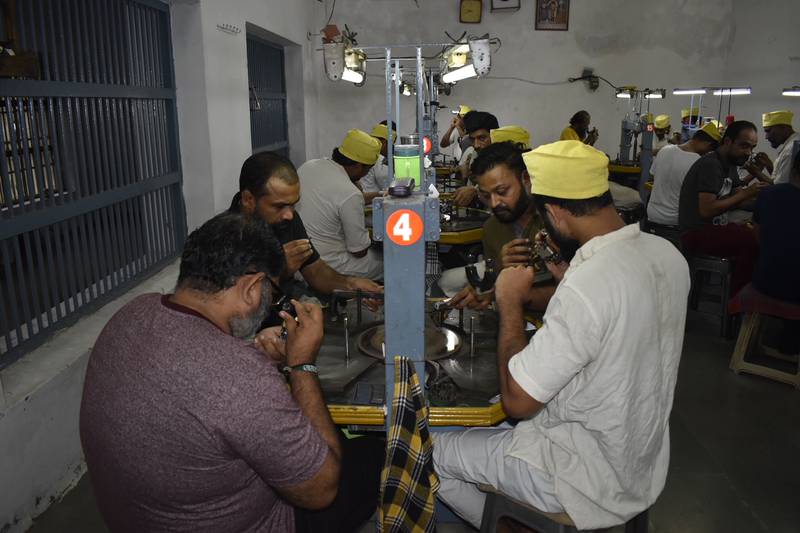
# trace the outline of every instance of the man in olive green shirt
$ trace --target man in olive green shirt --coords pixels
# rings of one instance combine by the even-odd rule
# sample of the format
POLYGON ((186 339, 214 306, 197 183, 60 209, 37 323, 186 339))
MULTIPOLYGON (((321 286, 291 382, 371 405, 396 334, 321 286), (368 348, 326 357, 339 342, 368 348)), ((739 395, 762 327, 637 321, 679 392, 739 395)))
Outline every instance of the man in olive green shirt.
MULTIPOLYGON (((511 266, 529 264, 532 244, 537 233, 544 227, 530 198, 531 183, 522 157, 523 149, 510 142, 502 142, 493 144, 481 151, 471 167, 477 181, 479 197, 494 213, 483 225, 483 251, 485 260, 494 260, 496 272, 511 266)), ((493 290, 480 294, 471 286, 467 285, 453 297, 452 302, 456 308, 484 309, 493 301, 493 290)), ((532 288, 528 298, 528 308, 535 310, 544 310, 555 289, 553 285, 537 286, 532 288)))

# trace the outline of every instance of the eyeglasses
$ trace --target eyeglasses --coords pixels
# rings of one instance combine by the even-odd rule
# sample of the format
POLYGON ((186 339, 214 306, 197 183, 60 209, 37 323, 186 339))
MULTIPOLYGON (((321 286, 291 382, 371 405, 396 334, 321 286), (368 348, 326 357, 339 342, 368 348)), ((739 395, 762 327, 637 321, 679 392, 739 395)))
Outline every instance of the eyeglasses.
POLYGON ((248 275, 265 274, 264 278, 270 283, 272 295, 272 302, 270 307, 281 307, 288 297, 278 284, 273 281, 271 277, 262 272, 258 271, 247 271, 243 274, 248 275))

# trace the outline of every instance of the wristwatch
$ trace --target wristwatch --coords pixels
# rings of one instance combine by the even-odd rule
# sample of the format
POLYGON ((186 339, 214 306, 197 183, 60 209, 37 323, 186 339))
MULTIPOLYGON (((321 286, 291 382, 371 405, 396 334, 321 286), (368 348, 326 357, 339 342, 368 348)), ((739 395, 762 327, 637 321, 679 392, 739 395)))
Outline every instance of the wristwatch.
POLYGON ((284 374, 288 376, 291 372, 295 371, 299 371, 312 373, 318 375, 318 367, 313 364, 300 364, 298 365, 290 366, 286 366, 282 369, 284 374))

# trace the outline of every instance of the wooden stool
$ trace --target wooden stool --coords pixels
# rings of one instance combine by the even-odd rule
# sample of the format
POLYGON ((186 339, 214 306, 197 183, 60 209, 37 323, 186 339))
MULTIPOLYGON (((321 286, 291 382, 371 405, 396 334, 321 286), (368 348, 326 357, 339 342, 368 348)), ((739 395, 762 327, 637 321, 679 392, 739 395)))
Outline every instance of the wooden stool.
POLYGON ((800 388, 800 365, 797 360, 764 346, 761 341, 763 320, 764 315, 787 320, 800 320, 800 305, 784 302, 764 295, 757 290, 749 283, 731 302, 729 309, 731 313, 742 313, 746 316, 743 321, 730 363, 730 368, 737 374, 744 372, 764 377, 800 388), (756 351, 771 357, 794 363, 796 371, 792 372, 785 371, 769 366, 748 361, 747 357, 753 355, 756 351))
MULTIPOLYGON (((541 533, 575 533, 579 531, 569 516, 565 513, 550 513, 539 510, 534 507, 511 498, 497 491, 494 487, 487 485, 479 485, 478 489, 487 494, 483 512, 480 533, 496 533, 498 521, 504 517, 510 518, 541 533)), ((625 530, 626 533, 648 533, 648 511, 646 510, 627 522, 625 530)), ((605 530, 579 530, 586 532, 597 532, 605 530)))

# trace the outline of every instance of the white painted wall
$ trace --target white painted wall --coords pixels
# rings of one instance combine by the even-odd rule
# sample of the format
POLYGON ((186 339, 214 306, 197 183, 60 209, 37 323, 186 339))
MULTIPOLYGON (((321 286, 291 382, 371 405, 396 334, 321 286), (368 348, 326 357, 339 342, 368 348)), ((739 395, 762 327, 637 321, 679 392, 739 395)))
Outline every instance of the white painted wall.
MULTIPOLYGON (((681 107, 688 107, 688 97, 671 96, 674 87, 726 84, 753 85, 753 96, 734 99, 734 115, 760 124, 760 113, 778 108, 791 108, 800 113, 799 101, 780 96, 780 88, 800 83, 800 63, 788 56, 800 56, 800 33, 796 29, 798 3, 794 0, 763 0, 755 2, 732 0, 639 0, 572 0, 569 32, 534 31, 534 0, 524 0, 518 13, 489 12, 489 1, 484 2, 483 20, 479 25, 459 25, 457 0, 421 0, 419 9, 409 0, 338 0, 333 22, 356 31, 360 45, 446 41, 445 30, 457 38, 465 30, 470 36, 488 33, 503 40, 501 49, 492 57, 492 77, 518 77, 541 82, 554 82, 579 75, 584 67, 593 67, 596 73, 619 85, 669 89, 667 100, 652 102, 653 113, 669 113, 677 123, 681 107)), ((534 85, 511 80, 485 79, 460 82, 449 97, 441 96, 441 101, 452 107, 462 103, 495 113, 501 124, 521 124, 532 132, 534 145, 555 141, 571 115, 580 108, 588 110, 600 132, 598 147, 614 157, 618 151, 620 121, 626 112, 625 101, 614 98, 613 90, 604 84, 593 94, 581 83, 553 86, 534 85)), ((370 63, 368 81, 363 89, 318 77, 320 103, 319 154, 327 155, 349 127, 369 128, 386 114, 381 64, 370 63)), ((413 130, 413 105, 408 97, 403 106, 401 133, 413 130)), ((717 115, 717 99, 705 99, 702 113, 717 115)), ((446 128, 451 116, 446 110, 439 113, 440 130, 446 128)), ((317 71, 322 74, 321 53, 315 57, 317 71)))
POLYGON ((257 27, 286 47, 287 77, 289 132, 292 159, 298 166, 305 161, 307 147, 315 149, 317 138, 315 126, 316 100, 315 70, 312 66, 313 50, 318 41, 309 40, 308 32, 317 33, 324 21, 324 4, 313 0, 181 0, 173 2, 173 38, 175 45, 176 80, 185 195, 189 230, 193 229, 214 214, 228 208, 232 196, 238 189, 238 176, 242 161, 252 153, 251 145, 246 50, 246 26, 250 24, 257 27), (243 32, 234 35, 217 30, 217 24, 229 24, 240 28, 243 32))
POLYGON ((34 517, 41 513, 79 480, 85 469, 78 428, 79 411, 86 366, 90 350, 104 325, 122 306, 140 294, 152 292, 171 292, 177 279, 178 265, 176 261, 147 280, 104 306, 94 313, 81 319, 73 326, 60 331, 49 341, 0 372, 0 527, 2 533, 21 533, 29 528, 34 517))

